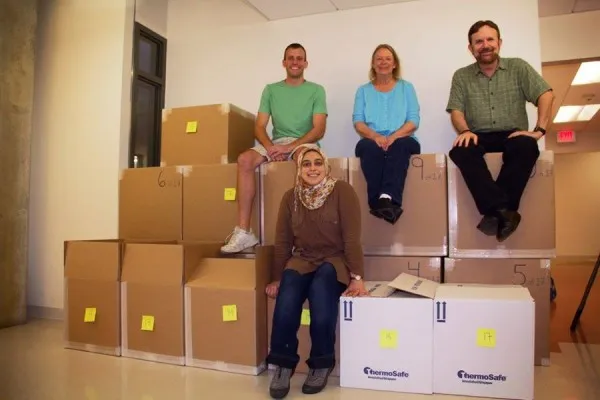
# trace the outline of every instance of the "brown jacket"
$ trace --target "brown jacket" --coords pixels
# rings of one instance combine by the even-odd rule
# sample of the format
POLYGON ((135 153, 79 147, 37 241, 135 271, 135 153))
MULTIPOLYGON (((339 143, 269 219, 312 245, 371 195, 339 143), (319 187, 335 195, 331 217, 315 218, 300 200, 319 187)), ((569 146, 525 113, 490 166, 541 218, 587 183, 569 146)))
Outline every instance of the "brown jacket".
POLYGON ((294 188, 284 194, 280 207, 276 229, 275 250, 273 269, 273 280, 280 280, 284 268, 291 268, 303 274, 315 271, 319 265, 325 262, 332 263, 336 270, 338 281, 348 285, 350 280, 349 271, 358 275, 364 276, 364 262, 361 241, 361 223, 360 206, 356 192, 347 182, 337 181, 333 190, 325 202, 319 209, 309 210, 298 199, 297 204, 298 209, 294 212, 294 188))

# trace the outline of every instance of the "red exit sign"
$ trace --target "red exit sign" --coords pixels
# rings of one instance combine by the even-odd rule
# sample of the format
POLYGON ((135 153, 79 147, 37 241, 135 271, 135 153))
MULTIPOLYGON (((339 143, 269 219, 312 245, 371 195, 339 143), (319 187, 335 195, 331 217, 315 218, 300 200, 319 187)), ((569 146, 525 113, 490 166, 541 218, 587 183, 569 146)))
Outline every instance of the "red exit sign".
POLYGON ((563 130, 557 132, 557 142, 560 143, 572 143, 576 141, 575 132, 572 130, 563 130))

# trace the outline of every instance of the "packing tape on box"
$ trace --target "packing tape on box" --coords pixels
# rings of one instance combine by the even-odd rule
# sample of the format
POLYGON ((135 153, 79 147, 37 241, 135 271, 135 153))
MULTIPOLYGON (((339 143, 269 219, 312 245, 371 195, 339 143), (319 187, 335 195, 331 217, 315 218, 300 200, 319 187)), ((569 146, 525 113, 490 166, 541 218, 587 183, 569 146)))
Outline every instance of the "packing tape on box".
POLYGON ((191 291, 191 287, 184 287, 184 321, 185 325, 184 338, 185 357, 186 361, 185 364, 189 366, 188 362, 193 360, 193 355, 192 314, 191 291))
POLYGON ((444 262, 444 269, 447 271, 452 271, 455 267, 455 265, 456 259, 450 258, 446 258, 444 262))
POLYGON ((181 174, 185 177, 189 177, 193 169, 193 167, 188 165, 189 166, 176 166, 176 171, 181 174))
POLYGON ((223 166, 223 164, 227 164, 230 162, 228 162, 229 160, 227 155, 221 155, 220 160, 220 162, 223 166))
POLYGON ((122 355, 128 350, 128 326, 127 319, 128 315, 127 310, 128 301, 127 292, 127 282, 121 282, 120 288, 121 308, 121 343, 122 355))
POLYGON ((161 168, 163 168, 167 166, 167 163, 166 162, 161 160, 160 165, 161 168))
POLYGON ((168 118, 172 112, 172 109, 163 109, 161 114, 162 120, 163 123, 167 121, 168 119, 168 118))
POLYGON ((348 159, 348 169, 351 171, 355 172, 360 170, 360 159, 355 157, 353 157, 348 159))
POLYGON ((233 111, 238 114, 245 118, 254 120, 256 117, 255 115, 234 105, 230 103, 222 103, 219 108, 220 113, 224 115, 228 114, 232 111, 233 111))
POLYGON ((551 260, 549 259, 543 259, 541 260, 540 261, 540 268, 545 269, 551 269, 551 260))
POLYGON ((434 257, 429 259, 429 267, 433 269, 441 269, 441 263, 442 259, 439 257, 434 257))
POLYGON ((442 153, 439 153, 435 154, 436 165, 438 168, 442 168, 446 166, 446 155, 442 153))

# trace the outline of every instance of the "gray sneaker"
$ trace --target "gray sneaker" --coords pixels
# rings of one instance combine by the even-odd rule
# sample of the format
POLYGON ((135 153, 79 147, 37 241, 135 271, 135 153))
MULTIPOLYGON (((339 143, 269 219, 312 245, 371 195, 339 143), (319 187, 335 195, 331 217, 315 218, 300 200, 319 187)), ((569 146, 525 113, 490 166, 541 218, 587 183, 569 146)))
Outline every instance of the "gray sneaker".
POLYGON ((293 374, 292 369, 277 367, 272 378, 269 389, 270 395, 273 399, 282 399, 288 395, 290 388, 290 379, 293 374))
POLYGON ((324 389, 327 384, 328 378, 333 369, 334 368, 323 368, 321 369, 310 369, 307 377, 303 385, 302 390, 303 394, 316 394, 320 392, 324 389))

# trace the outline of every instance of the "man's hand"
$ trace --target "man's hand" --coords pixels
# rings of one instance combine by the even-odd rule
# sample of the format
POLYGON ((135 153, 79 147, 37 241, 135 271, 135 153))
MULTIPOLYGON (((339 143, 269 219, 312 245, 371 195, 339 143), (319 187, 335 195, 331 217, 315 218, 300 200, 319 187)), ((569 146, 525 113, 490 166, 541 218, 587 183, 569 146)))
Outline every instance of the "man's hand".
POLYGON ((514 132, 508 136, 509 139, 512 138, 519 136, 528 136, 533 138, 536 140, 538 140, 543 136, 541 132, 520 131, 515 131, 517 132, 514 132))
POLYGON ((352 279, 346 290, 343 292, 342 296, 359 297, 369 296, 368 295, 368 293, 366 289, 362 280, 356 280, 352 279))
POLYGON ((388 144, 388 139, 386 136, 380 135, 378 134, 373 140, 375 141, 377 145, 385 151, 387 150, 388 144))
POLYGON ((275 160, 276 161, 281 161, 285 160, 292 150, 292 146, 290 145, 274 145, 267 149, 267 153, 271 159, 275 160))
POLYGON ((472 141, 474 145, 477 145, 478 141, 478 136, 471 132, 472 131, 468 131, 458 135, 453 144, 453 147, 461 146, 468 147, 471 141, 472 141))
POLYGON ((280 281, 276 281, 267 285, 265 291, 268 297, 275 299, 277 296, 280 284, 280 281))

